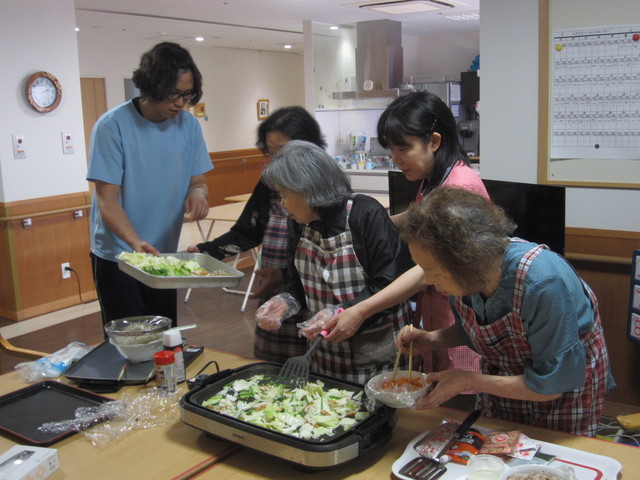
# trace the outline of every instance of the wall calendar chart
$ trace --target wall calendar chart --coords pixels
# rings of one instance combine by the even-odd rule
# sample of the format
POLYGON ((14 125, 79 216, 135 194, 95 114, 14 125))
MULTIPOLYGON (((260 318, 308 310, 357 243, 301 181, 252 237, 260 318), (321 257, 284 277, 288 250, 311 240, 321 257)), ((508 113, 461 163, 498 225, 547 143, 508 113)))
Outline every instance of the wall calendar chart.
POLYGON ((555 31, 553 36, 552 83, 552 114, 550 159, 640 159, 640 25, 555 31))

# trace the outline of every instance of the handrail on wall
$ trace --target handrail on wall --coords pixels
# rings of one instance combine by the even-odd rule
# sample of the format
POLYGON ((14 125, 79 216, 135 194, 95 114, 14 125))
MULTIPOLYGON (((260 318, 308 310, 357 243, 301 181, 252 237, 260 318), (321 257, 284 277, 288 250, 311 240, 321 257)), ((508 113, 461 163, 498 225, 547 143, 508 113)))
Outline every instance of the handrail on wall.
POLYGON ((81 206, 77 206, 60 209, 20 215, 4 217, 0 217, 0 222, 7 222, 17 220, 22 220, 28 218, 34 218, 46 216, 63 213, 71 212, 79 210, 86 210, 92 207, 89 205, 83 205, 81 206))
POLYGON ((631 257, 627 258, 623 257, 612 256, 598 255, 594 254, 572 253, 567 252, 564 257, 570 260, 587 261, 599 263, 615 264, 624 265, 631 265, 632 261, 631 257))

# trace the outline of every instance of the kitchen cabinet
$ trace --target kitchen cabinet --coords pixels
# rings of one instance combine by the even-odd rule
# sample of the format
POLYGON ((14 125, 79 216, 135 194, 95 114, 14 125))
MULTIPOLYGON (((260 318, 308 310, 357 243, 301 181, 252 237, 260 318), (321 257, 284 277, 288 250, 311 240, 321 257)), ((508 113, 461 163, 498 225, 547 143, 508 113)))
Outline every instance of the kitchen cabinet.
POLYGON ((255 187, 268 160, 258 149, 238 150, 209 153, 214 168, 205 175, 209 193, 209 203, 210 207, 226 204, 225 197, 244 194, 253 192, 255 187))

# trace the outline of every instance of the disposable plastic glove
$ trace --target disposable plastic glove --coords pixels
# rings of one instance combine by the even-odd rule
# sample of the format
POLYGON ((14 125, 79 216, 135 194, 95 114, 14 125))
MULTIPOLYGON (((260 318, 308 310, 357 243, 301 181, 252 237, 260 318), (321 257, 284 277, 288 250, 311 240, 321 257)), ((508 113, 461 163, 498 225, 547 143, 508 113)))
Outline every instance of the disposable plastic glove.
POLYGON ((309 339, 316 339, 322 330, 325 330, 328 324, 342 308, 340 305, 333 305, 325 308, 316 313, 311 319, 297 324, 297 327, 300 328, 299 334, 309 339))
POLYGON ((280 328, 282 321, 298 313, 300 309, 300 304, 294 297, 287 293, 283 293, 275 296, 270 299, 258 308, 255 316, 257 324, 260 328, 267 330, 275 330, 280 328))

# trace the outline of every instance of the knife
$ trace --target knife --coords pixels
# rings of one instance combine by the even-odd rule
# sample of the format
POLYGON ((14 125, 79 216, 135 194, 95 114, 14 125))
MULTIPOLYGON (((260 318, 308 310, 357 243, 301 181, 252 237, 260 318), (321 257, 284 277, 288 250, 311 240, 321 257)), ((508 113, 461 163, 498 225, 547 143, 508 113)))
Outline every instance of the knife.
POLYGON ((0 472, 7 473, 14 466, 22 465, 26 460, 30 457, 36 452, 32 450, 23 450, 9 458, 3 461, 0 465, 0 472))
POLYGON ((433 457, 434 459, 438 459, 457 441, 462 437, 477 420, 480 416, 482 410, 475 410, 470 413, 467 416, 453 433, 451 439, 441 447, 436 452, 433 457))

